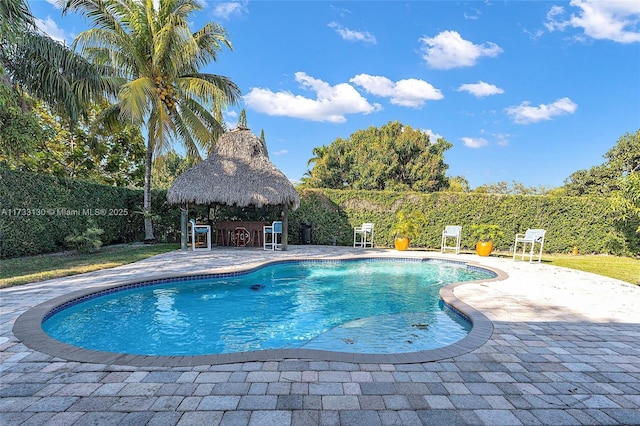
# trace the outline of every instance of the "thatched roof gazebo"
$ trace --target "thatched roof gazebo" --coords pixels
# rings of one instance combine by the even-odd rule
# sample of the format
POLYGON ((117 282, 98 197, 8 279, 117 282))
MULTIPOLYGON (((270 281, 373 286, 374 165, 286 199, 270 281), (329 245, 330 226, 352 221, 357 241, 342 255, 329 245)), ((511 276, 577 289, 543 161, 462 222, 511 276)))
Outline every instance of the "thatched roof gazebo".
MULTIPOLYGON (((186 206, 190 204, 203 205, 221 204, 242 207, 253 205, 260 207, 267 205, 281 205, 283 209, 283 223, 282 248, 286 251, 288 208, 297 209, 300 201, 292 183, 288 179, 269 159, 265 143, 246 128, 237 128, 222 135, 208 158, 187 170, 176 179, 167 193, 167 202, 186 206)), ((186 250, 187 240, 186 212, 183 207, 182 224, 182 247, 186 250)))

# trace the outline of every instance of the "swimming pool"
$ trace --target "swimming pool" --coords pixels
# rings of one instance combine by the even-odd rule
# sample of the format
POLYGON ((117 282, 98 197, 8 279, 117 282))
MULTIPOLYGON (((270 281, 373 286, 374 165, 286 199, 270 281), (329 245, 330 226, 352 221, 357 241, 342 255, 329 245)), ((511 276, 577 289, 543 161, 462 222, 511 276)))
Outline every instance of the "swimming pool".
POLYGON ((246 272, 187 279, 162 280, 112 289, 71 301, 49 312, 42 323, 43 330, 53 338, 77 347, 106 352, 165 356, 222 354, 270 349, 305 349, 374 354, 413 352, 443 347, 464 338, 470 329, 470 324, 459 313, 447 308, 438 295, 440 288, 448 283, 494 278, 496 273, 461 263, 402 259, 359 259, 346 261, 302 261, 277 263, 246 272))

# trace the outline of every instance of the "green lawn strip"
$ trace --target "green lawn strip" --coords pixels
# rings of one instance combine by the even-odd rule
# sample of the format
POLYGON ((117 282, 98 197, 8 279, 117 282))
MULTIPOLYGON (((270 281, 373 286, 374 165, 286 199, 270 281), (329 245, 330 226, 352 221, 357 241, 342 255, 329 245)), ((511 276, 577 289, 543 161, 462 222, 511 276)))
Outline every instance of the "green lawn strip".
POLYGON ((40 281, 114 267, 135 262, 163 253, 179 249, 179 244, 167 244, 139 245, 122 245, 106 247, 95 253, 85 254, 87 253, 70 252, 33 256, 0 260, 0 288, 40 281))
MULTIPOLYGON (((0 288, 40 281, 104 269, 135 262, 163 253, 179 249, 180 244, 164 244, 146 245, 136 244, 105 247, 97 253, 85 254, 74 252, 61 253, 0 260, 0 288)), ((544 263, 593 273, 618 279, 634 284, 640 284, 640 259, 624 257, 601 255, 550 255, 546 254, 542 256, 544 263)), ((512 256, 507 253, 493 253, 492 256, 508 258, 512 256)))
POLYGON ((543 256, 543 261, 547 261, 554 266, 559 266, 589 272, 622 280, 633 284, 640 285, 640 259, 636 259, 628 257, 622 257, 606 255, 579 255, 575 256, 569 255, 555 255, 551 256, 543 256))
MULTIPOLYGON (((615 256, 611 255, 583 255, 553 254, 543 253, 542 259, 542 263, 562 267, 588 272, 617 279, 628 282, 633 284, 640 285, 640 259, 636 258, 615 256)), ((500 251, 494 251, 490 256, 509 259, 513 257, 512 253, 500 251)), ((516 261, 521 261, 520 251, 516 257, 516 261)), ((523 261, 528 262, 529 256, 527 252, 523 261)), ((533 261, 537 262, 537 256, 534 255, 533 261)), ((468 253, 473 254, 470 250, 468 253)))

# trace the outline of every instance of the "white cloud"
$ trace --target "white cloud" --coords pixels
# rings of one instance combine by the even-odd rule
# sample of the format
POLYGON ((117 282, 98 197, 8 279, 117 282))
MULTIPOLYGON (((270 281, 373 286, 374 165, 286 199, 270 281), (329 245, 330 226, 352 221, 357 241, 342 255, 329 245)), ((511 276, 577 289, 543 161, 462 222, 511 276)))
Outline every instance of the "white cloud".
POLYGON ((506 133, 504 134, 500 133, 492 135, 496 138, 496 141, 497 145, 502 146, 509 146, 510 144, 509 138, 513 135, 506 133))
POLYGON ((429 136, 430 142, 431 144, 435 144, 436 143, 438 139, 442 138, 444 137, 440 134, 435 133, 435 132, 430 129, 424 129, 426 130, 421 130, 423 133, 429 136))
POLYGON ((222 2, 215 5, 213 12, 213 16, 223 19, 228 19, 233 16, 236 15, 240 16, 248 12, 247 1, 233 1, 229 2, 222 2))
POLYGON ((463 12, 465 13, 463 15, 465 19, 470 20, 477 20, 481 16, 482 12, 477 9, 473 8, 472 9, 472 13, 463 12))
POLYGON ((460 67, 474 66, 478 59, 483 56, 495 57, 503 51, 497 44, 490 42, 480 45, 473 44, 471 41, 465 40, 455 31, 445 31, 432 38, 427 37, 423 37, 418 40, 422 43, 423 58, 429 66, 435 69, 450 69, 460 67))
POLYGON ((335 12, 341 17, 343 17, 347 15, 352 13, 349 9, 338 7, 337 7, 333 5, 329 5, 329 8, 333 10, 335 12))
POLYGON ((423 80, 415 79, 405 79, 394 82, 387 78, 382 76, 374 76, 366 74, 359 74, 349 81, 364 88, 366 92, 379 96, 390 98, 391 104, 416 108, 421 107, 429 100, 439 100, 444 97, 439 89, 434 88, 432 85, 423 80))
POLYGON ((569 5, 581 9, 575 14, 571 14, 570 18, 564 19, 564 8, 560 6, 553 6, 547 14, 547 21, 545 25, 549 31, 564 31, 567 27, 580 28, 584 31, 584 34, 592 38, 609 40, 621 43, 627 43, 640 42, 640 2, 632 0, 610 0, 606 1, 598 0, 572 0, 569 5))
POLYGON ((368 32, 364 32, 351 30, 346 28, 335 22, 332 22, 328 24, 329 27, 334 29, 344 40, 351 41, 359 41, 367 43, 376 44, 377 41, 375 36, 368 32))
POLYGON ((284 149, 281 150, 277 151, 276 151, 271 154, 278 156, 283 155, 284 155, 288 154, 288 150, 284 149))
POLYGON ((316 93, 316 97, 312 99, 286 91, 274 92, 268 89, 258 88, 252 88, 248 94, 244 96, 245 105, 259 112, 274 116, 285 116, 315 121, 341 123, 346 121, 345 114, 367 114, 382 109, 379 104, 371 104, 352 86, 346 83, 342 83, 332 86, 321 80, 312 77, 303 72, 295 72, 295 79, 304 87, 316 93))
POLYGON ((508 107, 506 110, 507 114, 512 118, 515 123, 520 124, 528 124, 551 119, 556 116, 570 114, 574 113, 578 106, 570 99, 566 97, 557 100, 550 104, 542 104, 538 106, 530 106, 530 102, 526 101, 517 106, 508 107))
POLYGON ((481 81, 477 83, 471 84, 462 84, 456 91, 465 91, 477 97, 481 97, 493 95, 500 94, 504 93, 504 90, 494 85, 481 81))
POLYGON ((489 144, 488 143, 484 138, 474 138, 464 137, 460 139, 463 141, 463 142, 466 147, 477 149, 485 146, 489 144))
POLYGON ((234 129, 237 125, 237 118, 239 115, 238 111, 232 110, 226 110, 224 111, 223 112, 223 120, 225 125, 227 129, 234 129))
POLYGON ((63 44, 66 44, 67 37, 64 30, 58 27, 57 23, 49 16, 44 20, 37 18, 35 20, 37 28, 52 39, 57 41, 63 44))
POLYGON ((60 4, 59 0, 46 0, 47 4, 48 3, 57 9, 62 9, 62 5, 60 4))

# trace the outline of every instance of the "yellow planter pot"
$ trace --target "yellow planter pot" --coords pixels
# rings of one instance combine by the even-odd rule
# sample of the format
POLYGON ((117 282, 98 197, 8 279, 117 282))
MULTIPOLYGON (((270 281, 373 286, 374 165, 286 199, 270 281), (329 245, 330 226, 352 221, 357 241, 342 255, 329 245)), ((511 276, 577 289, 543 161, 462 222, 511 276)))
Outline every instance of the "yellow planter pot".
POLYGON ((407 238, 395 238, 394 242, 395 248, 396 250, 403 251, 408 249, 409 245, 409 239, 407 238))
POLYGON ((480 241, 476 245, 476 253, 480 256, 489 256, 493 248, 493 244, 491 241, 485 242, 480 241))

